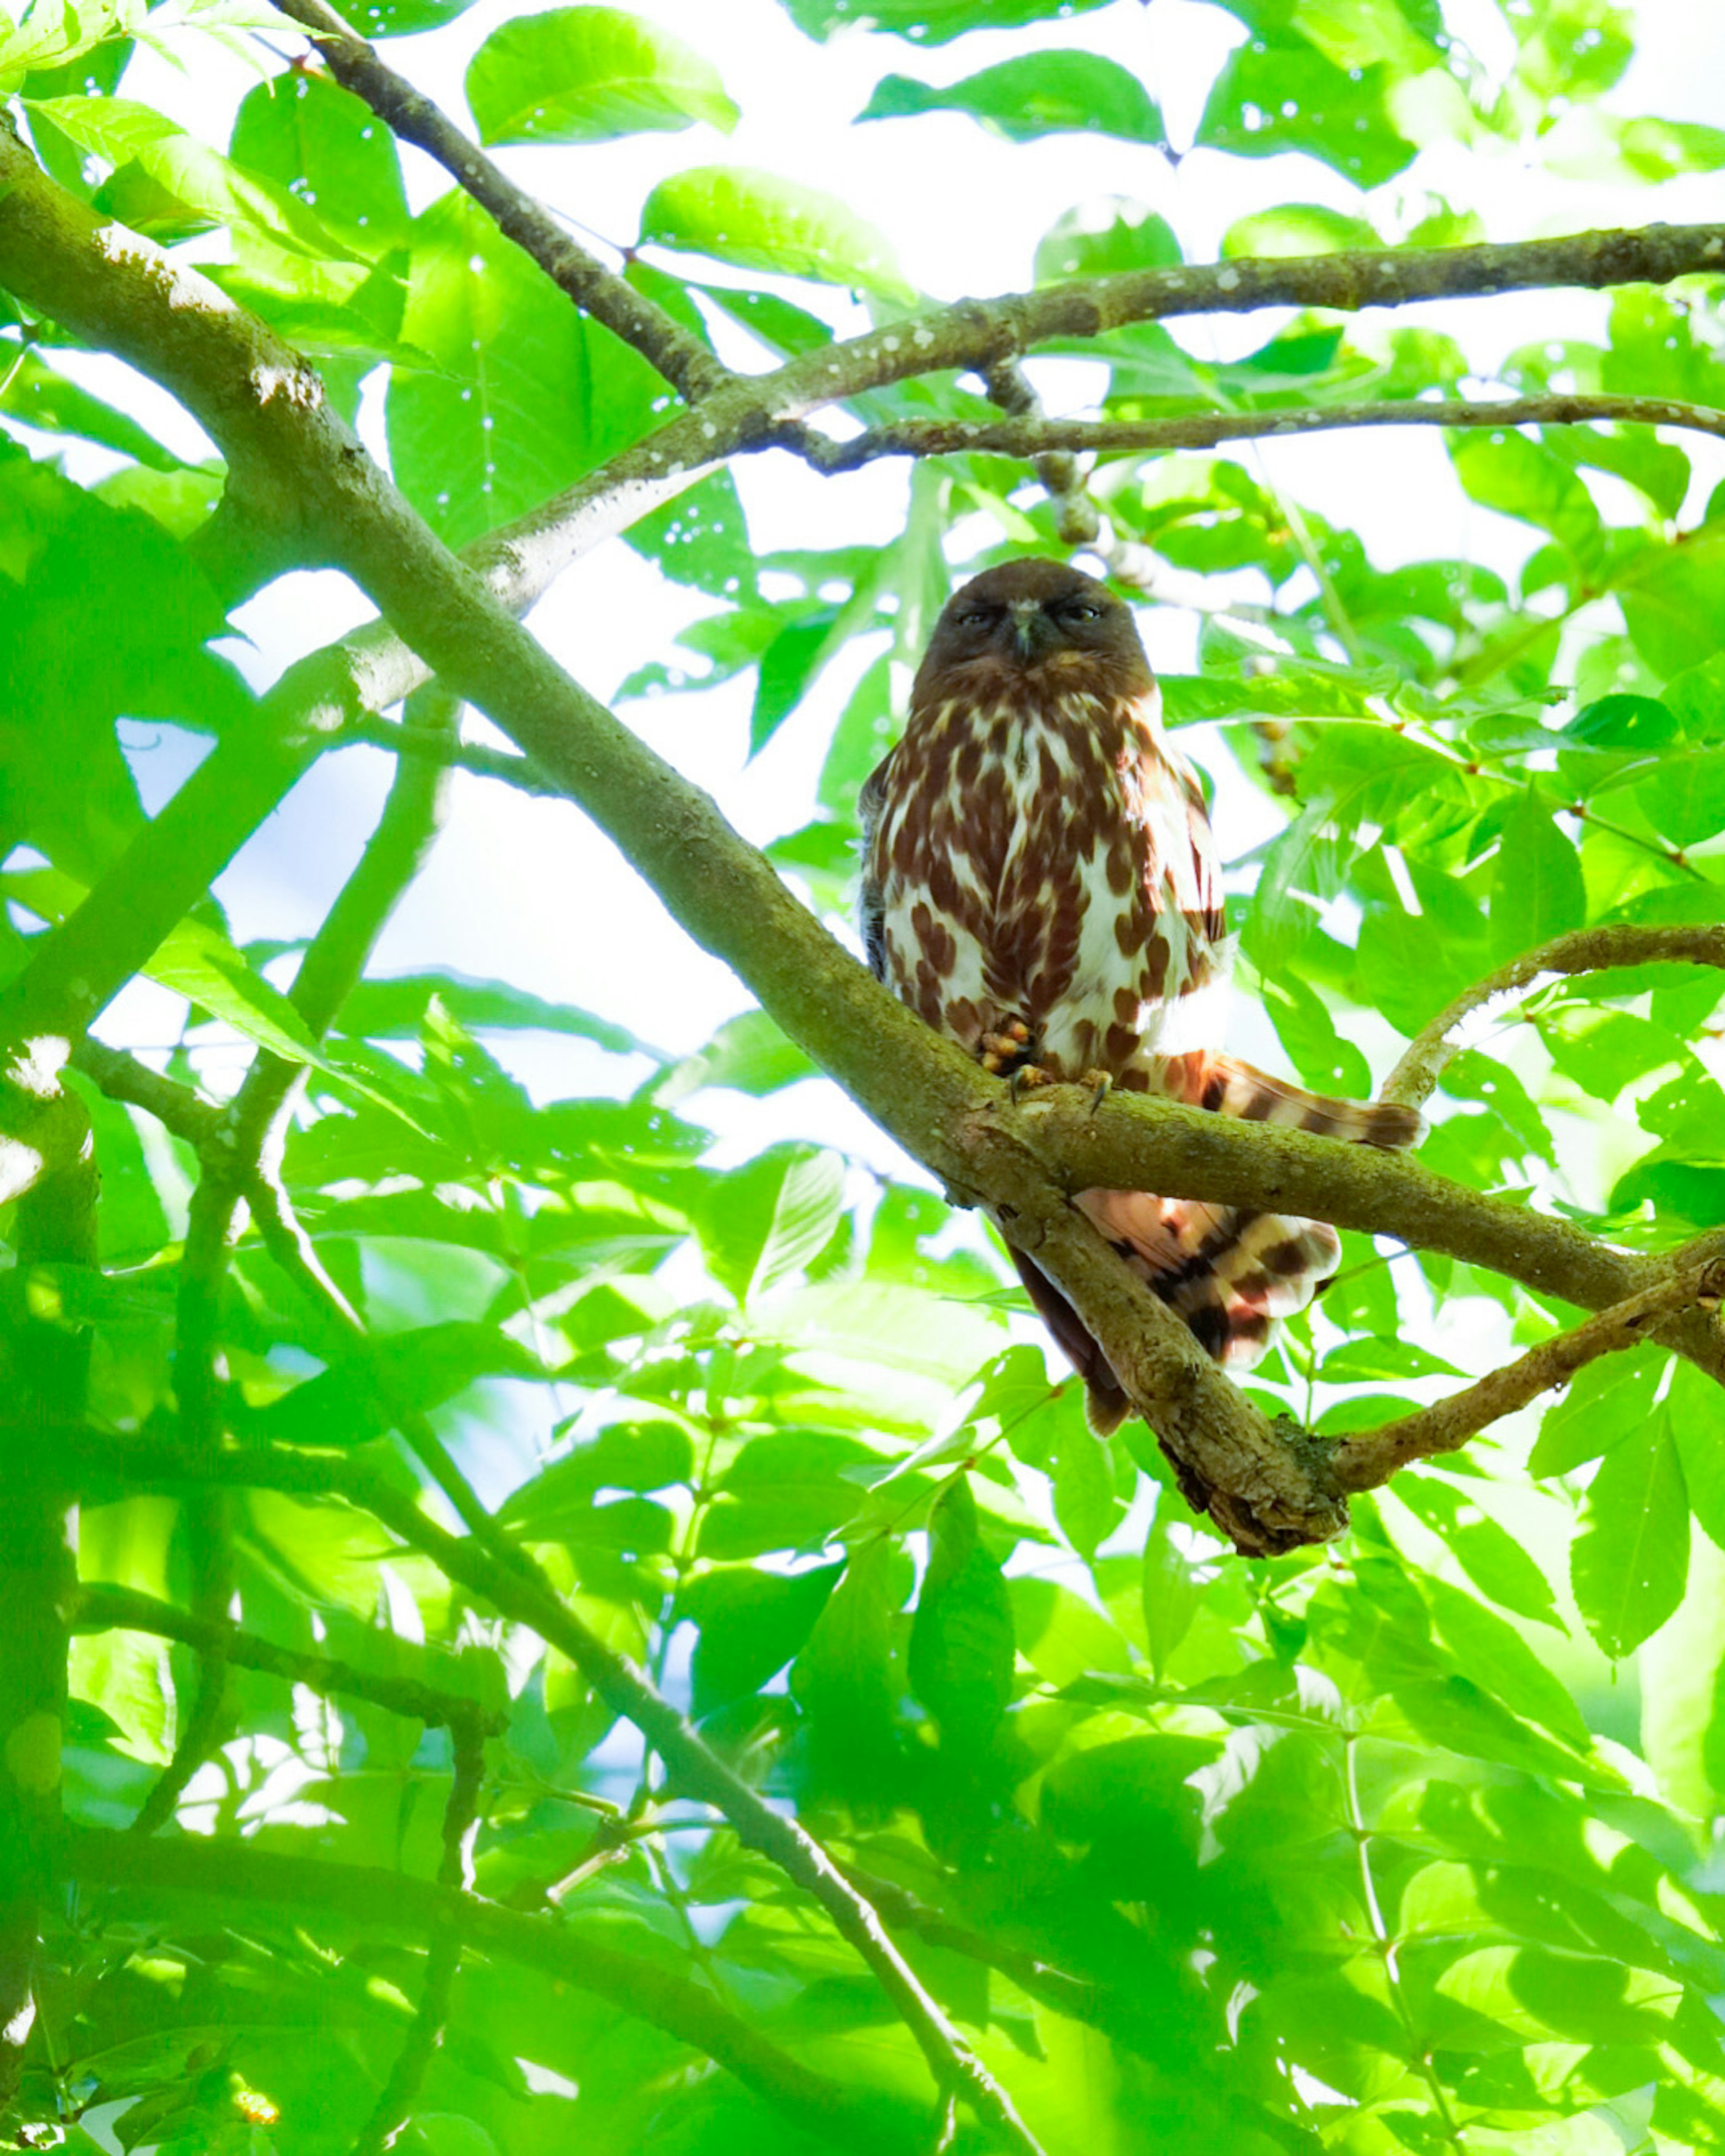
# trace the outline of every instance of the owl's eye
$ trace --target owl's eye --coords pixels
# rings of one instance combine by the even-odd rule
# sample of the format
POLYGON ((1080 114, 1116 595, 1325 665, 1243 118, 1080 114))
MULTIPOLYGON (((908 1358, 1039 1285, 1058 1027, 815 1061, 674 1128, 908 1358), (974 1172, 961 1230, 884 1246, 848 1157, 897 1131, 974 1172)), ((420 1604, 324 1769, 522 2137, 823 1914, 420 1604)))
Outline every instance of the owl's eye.
POLYGON ((966 627, 975 627, 987 625, 993 618, 988 610, 979 608, 970 608, 961 613, 957 618, 959 625, 966 627))
POLYGON ((1065 610, 1071 618, 1087 620, 1101 618, 1101 608, 1093 603, 1081 602, 1070 605, 1065 610))

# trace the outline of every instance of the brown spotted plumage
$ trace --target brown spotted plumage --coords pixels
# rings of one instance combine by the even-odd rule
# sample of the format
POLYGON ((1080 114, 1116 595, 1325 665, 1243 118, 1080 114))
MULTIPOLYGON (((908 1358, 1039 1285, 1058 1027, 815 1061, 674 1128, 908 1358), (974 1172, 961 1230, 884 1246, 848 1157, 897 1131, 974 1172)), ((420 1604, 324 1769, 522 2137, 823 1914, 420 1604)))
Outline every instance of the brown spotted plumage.
MULTIPOLYGON (((1209 822, 1198 777, 1161 730, 1158 692, 1130 613, 1102 585, 1060 562, 1033 558, 991 570, 963 588, 947 605, 915 681, 905 737, 864 786, 863 933, 870 967, 927 1022, 1019 1083, 1071 1081, 1157 1092, 1229 1115, 1288 1123, 1380 1146, 1405 1145, 1419 1129, 1412 1111, 1326 1099, 1259 1073, 1214 1045, 1228 965, 1225 908, 1209 822)), ((1098 1188, 1076 1201, 1219 1363, 1242 1367, 1263 1352, 1275 1320, 1301 1308, 1338 1261, 1335 1230, 1301 1219, 1098 1188)), ((1086 1382, 1092 1426, 1111 1430, 1127 1413, 1127 1400, 1101 1352, 1076 1313, 1029 1259, 1014 1258, 1039 1311, 1086 1382)))

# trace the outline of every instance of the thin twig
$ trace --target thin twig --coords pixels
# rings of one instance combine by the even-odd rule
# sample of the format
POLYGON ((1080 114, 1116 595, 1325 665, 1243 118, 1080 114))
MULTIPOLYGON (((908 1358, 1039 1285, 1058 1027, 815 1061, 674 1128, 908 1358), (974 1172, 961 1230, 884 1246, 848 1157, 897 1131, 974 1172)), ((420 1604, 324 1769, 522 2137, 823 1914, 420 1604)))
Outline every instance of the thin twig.
POLYGON ((539 770, 531 759, 514 751, 500 750, 452 739, 439 732, 367 716, 351 721, 329 744, 331 750, 352 743, 374 747, 394 754, 404 754, 505 782, 531 795, 567 799, 565 789, 539 770))
MULTIPOLYGON (((452 1912, 431 1930, 420 2000, 412 2025, 376 2105, 354 2141, 351 2156, 380 2156, 407 2123, 448 2024, 454 1982, 459 1969, 463 1945, 459 1926, 452 1912)), ((452 1784, 443 1823, 439 1885, 454 1892, 465 1892, 471 1887, 470 1845, 478 1816, 484 1770, 483 1743, 471 1724, 451 1729, 454 1751, 452 1784)))
POLYGON ((1485 1428, 1526 1405, 1543 1393, 1565 1383, 1588 1362, 1645 1342, 1656 1333, 1661 1322, 1683 1310, 1716 1313, 1725 1290, 1725 1259, 1712 1255, 1699 1265, 1681 1256, 1667 1279, 1539 1345, 1518 1359, 1441 1402, 1409 1416, 1340 1439, 1331 1457, 1330 1470, 1341 1490, 1353 1491, 1377 1486, 1411 1460, 1455 1450, 1485 1428))
POLYGON ((1486 402, 1417 400, 1277 408, 1235 413, 1205 413, 1146 420, 1050 419, 1027 415, 999 421, 945 419, 899 421, 838 441, 804 429, 793 445, 816 469, 829 474, 851 471, 882 457, 981 454, 1038 459, 1057 454, 1209 448, 1227 441, 1268 439, 1317 432, 1381 426, 1434 426, 1458 429, 1615 423, 1666 426, 1725 438, 1725 412, 1673 399, 1575 393, 1486 402))
POLYGON ((394 134, 429 154, 567 295, 641 355, 680 394, 692 403, 731 379, 731 371, 667 312, 590 254, 564 231, 542 204, 513 182, 434 104, 395 73, 326 0, 282 0, 281 11, 308 29, 336 81, 369 106, 394 134))
POLYGON ((1475 1013, 1532 984, 1544 976, 1574 975, 1663 961, 1725 968, 1725 926, 1615 923, 1568 933, 1529 951, 1471 985, 1420 1031, 1378 1090, 1379 1101, 1420 1106, 1430 1096, 1458 1045, 1453 1037, 1475 1013))
POLYGON ((240 1667, 255 1670, 304 1686, 321 1697, 352 1696, 393 1714, 456 1730, 471 1725, 479 1734, 499 1734, 508 1725, 506 1714, 483 1711, 477 1702, 409 1678, 368 1672, 339 1657, 280 1646, 228 1620, 202 1620, 147 1594, 105 1583, 85 1583, 80 1595, 75 1625, 79 1631, 121 1630, 172 1640, 240 1667))

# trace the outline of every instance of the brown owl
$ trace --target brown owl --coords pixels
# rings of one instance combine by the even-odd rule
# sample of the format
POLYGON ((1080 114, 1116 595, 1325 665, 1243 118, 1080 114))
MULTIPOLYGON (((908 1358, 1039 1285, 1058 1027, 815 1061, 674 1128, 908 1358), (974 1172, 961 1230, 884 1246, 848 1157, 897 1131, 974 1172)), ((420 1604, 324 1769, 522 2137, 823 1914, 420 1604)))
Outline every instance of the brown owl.
MULTIPOLYGON (((1051 559, 1026 559, 992 569, 960 589, 945 608, 915 680, 904 737, 864 785, 863 936, 871 969, 927 1020, 996 1071, 1029 1083, 1073 1081, 1157 1093, 1218 1111, 1392 1147, 1411 1143, 1420 1127, 1412 1110, 1327 1099, 1270 1076, 1220 1051, 1220 1004, 1228 977, 1225 908, 1211 828, 1198 778, 1162 730, 1159 694, 1130 612, 1099 583, 1051 559)), ((1340 1251, 1335 1230, 1318 1222, 1131 1191, 1090 1189, 1076 1202, 1219 1363, 1243 1368, 1264 1351, 1276 1319, 1298 1311, 1334 1270, 1340 1251)), ((1034 1303, 1085 1381, 1091 1427, 1106 1434, 1127 1413, 1127 1401, 1097 1342, 1031 1259, 1014 1254, 1034 1303)))

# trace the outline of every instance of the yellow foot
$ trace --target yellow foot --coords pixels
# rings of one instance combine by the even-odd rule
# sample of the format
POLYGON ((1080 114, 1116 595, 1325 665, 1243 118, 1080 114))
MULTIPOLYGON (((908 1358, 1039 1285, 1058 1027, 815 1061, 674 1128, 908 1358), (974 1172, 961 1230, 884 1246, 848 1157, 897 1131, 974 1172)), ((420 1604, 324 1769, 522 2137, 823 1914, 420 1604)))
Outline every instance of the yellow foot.
POLYGON ((1025 1064, 1012 1072, 1009 1080, 1009 1095, 1015 1103, 1023 1094, 1057 1082, 1053 1073, 1035 1064, 1025 1064))
POLYGON ((982 1034, 978 1046, 978 1055, 982 1068, 991 1075, 1001 1075, 1023 1063, 1034 1038, 1028 1025, 1019 1019, 1006 1020, 999 1031, 982 1034))
POLYGON ((1091 1092, 1090 1111, 1093 1114, 1112 1089, 1114 1081, 1110 1073, 1101 1069, 1092 1069, 1083 1073, 1078 1082, 1091 1092))

